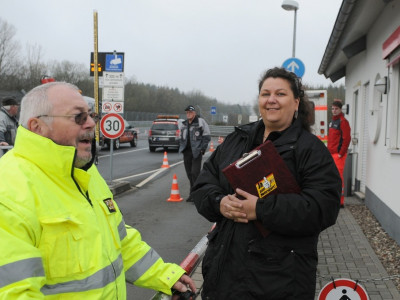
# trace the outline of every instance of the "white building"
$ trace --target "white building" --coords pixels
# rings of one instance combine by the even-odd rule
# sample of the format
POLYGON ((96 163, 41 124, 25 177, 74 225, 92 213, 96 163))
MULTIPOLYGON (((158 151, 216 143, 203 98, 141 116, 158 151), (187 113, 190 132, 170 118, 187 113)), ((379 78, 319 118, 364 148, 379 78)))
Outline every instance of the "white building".
POLYGON ((330 38, 318 71, 334 82, 341 78, 345 77, 346 98, 344 103, 349 104, 349 114, 345 116, 350 121, 352 140, 351 146, 352 172, 352 189, 355 194, 363 198, 368 208, 372 211, 383 227, 396 241, 400 244, 400 0, 344 0, 339 12, 330 38))

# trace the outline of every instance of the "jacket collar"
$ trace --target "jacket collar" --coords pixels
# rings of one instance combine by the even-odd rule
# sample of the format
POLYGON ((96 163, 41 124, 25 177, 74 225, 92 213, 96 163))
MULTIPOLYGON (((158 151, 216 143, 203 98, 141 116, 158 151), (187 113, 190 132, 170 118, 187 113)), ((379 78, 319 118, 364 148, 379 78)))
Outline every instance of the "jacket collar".
MULTIPOLYGON (((289 128, 286 129, 284 133, 273 142, 276 147, 287 144, 292 144, 296 142, 300 134, 302 129, 302 125, 300 119, 296 119, 289 128)), ((256 139, 257 133, 260 130, 264 130, 265 126, 262 120, 259 121, 235 127, 235 131, 245 137, 249 138, 248 145, 252 145, 254 143, 254 139, 256 139)))
POLYGON ((199 123, 199 120, 198 115, 196 115, 193 120, 192 123, 189 124, 189 122, 187 118, 186 120, 181 123, 183 123, 187 126, 197 123, 199 123))
POLYGON ((341 118, 343 116, 344 118, 344 114, 342 113, 338 114, 340 115, 332 116, 332 120, 337 120, 341 118))
POLYGON ((15 116, 11 116, 7 110, 3 107, 1 107, 1 111, 5 113, 10 119, 16 120, 16 117, 15 116))
POLYGON ((56 176, 72 176, 74 171, 74 163, 76 152, 75 147, 58 145, 51 140, 47 138, 34 133, 19 125, 17 132, 15 143, 13 150, 14 154, 20 156, 36 165, 41 169, 48 173, 51 173, 56 176))

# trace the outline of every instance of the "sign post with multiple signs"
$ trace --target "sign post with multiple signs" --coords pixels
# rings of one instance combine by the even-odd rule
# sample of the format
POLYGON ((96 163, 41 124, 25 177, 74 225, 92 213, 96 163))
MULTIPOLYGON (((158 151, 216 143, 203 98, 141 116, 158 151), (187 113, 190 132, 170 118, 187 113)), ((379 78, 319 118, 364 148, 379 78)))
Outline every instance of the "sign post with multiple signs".
POLYGON ((124 114, 124 53, 115 52, 91 52, 91 65, 90 76, 97 75, 102 77, 103 81, 102 88, 102 101, 101 108, 104 115, 100 124, 100 129, 104 137, 110 139, 110 176, 112 182, 112 162, 114 141, 112 140, 119 138, 123 133, 125 129, 125 124, 124 120, 120 114, 124 114), (95 68, 96 63, 98 67, 95 68))

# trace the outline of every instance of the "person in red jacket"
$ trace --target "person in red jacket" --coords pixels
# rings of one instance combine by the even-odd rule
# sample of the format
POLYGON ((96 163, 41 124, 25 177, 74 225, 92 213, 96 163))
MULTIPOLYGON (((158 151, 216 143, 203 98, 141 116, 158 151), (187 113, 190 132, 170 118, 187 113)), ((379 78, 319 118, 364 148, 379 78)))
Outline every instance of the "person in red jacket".
POLYGON ((328 149, 332 155, 336 165, 339 171, 342 181, 341 207, 344 207, 344 185, 343 174, 347 153, 351 138, 350 133, 351 131, 349 123, 345 118, 342 112, 342 101, 338 99, 334 99, 334 101, 332 104, 332 120, 329 124, 328 141, 328 149))

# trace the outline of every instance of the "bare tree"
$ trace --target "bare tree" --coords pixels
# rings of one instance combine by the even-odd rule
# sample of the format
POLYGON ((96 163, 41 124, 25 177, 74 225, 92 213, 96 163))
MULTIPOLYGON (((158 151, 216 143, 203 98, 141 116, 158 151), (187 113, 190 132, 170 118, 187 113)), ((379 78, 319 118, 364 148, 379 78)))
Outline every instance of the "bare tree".
POLYGON ((10 89, 11 83, 9 82, 18 77, 18 67, 19 63, 18 61, 20 46, 18 42, 13 40, 16 33, 16 30, 14 26, 5 21, 0 18, 0 88, 6 88, 10 89))
POLYGON ((27 45, 26 50, 27 48, 27 55, 24 66, 22 67, 23 71, 23 75, 22 75, 24 83, 25 89, 29 90, 41 83, 41 77, 48 73, 47 66, 42 60, 43 55, 41 46, 36 44, 34 45, 27 45))
POLYGON ((48 68, 52 76, 58 81, 63 81, 68 82, 74 84, 78 84, 76 83, 83 80, 83 79, 88 77, 88 68, 82 63, 75 63, 65 60, 60 62, 54 61, 48 63, 48 68))
POLYGON ((48 69, 52 77, 57 81, 63 81, 71 83, 77 86, 81 89, 83 95, 90 96, 92 97, 94 93, 94 87, 93 78, 90 77, 88 68, 85 64, 81 63, 75 63, 65 60, 61 62, 53 61, 48 63, 48 69))

